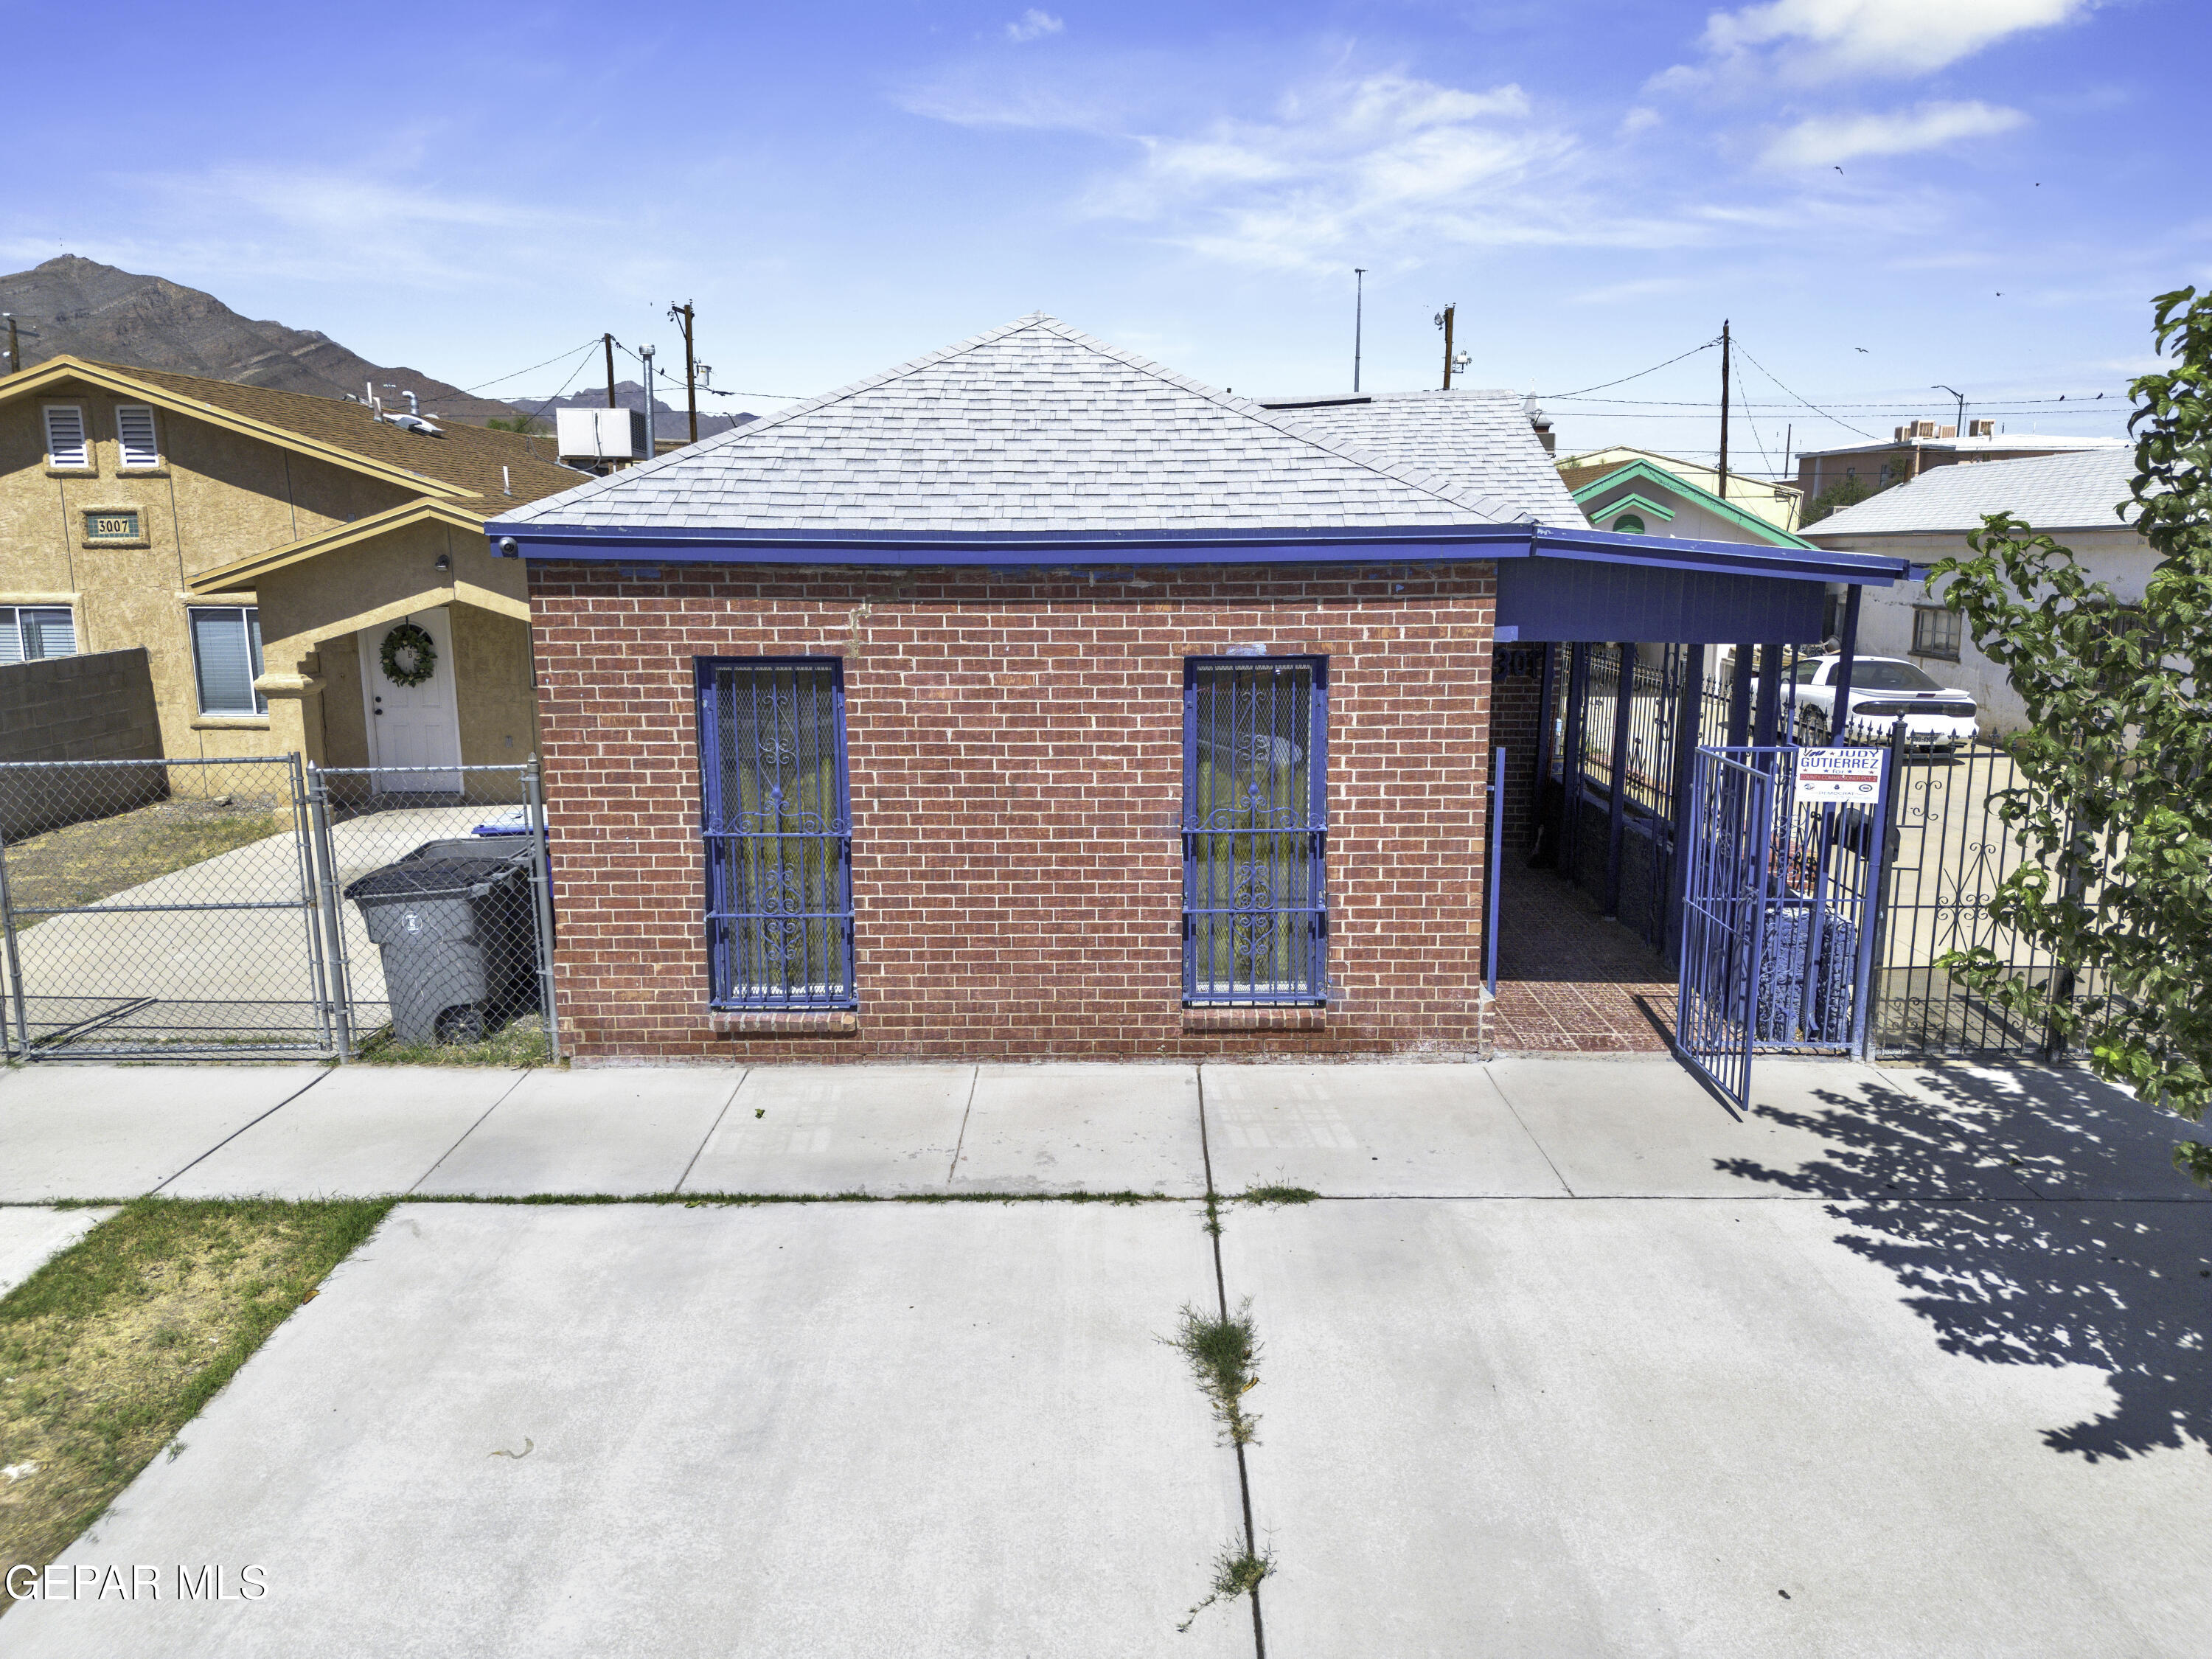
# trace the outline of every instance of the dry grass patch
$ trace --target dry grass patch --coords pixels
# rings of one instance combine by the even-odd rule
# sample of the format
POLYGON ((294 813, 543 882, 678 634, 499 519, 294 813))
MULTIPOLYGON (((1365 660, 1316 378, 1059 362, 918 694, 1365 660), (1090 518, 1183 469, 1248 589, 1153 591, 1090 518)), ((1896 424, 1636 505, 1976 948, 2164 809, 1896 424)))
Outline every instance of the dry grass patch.
POLYGON ((19 908, 52 909, 93 904, 116 893, 291 830, 291 810, 272 811, 267 799, 221 797, 210 800, 176 799, 58 829, 12 843, 6 851, 11 901, 19 908))
POLYGON ((390 1200, 311 1202, 143 1200, 126 1207, 0 1300, 0 1462, 13 1473, 0 1482, 0 1574, 19 1563, 43 1567, 100 1516, 125 1486, 391 1209, 390 1200))

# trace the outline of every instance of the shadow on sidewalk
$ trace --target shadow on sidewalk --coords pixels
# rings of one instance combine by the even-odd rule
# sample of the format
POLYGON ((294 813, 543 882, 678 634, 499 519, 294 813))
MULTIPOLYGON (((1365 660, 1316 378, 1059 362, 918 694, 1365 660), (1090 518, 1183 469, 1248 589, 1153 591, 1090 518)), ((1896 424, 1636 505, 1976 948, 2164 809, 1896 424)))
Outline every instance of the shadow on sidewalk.
POLYGON ((1991 1364, 2096 1367, 2114 1397, 2111 1409, 2090 1419, 2043 1432, 2049 1449, 2094 1462, 2189 1448, 2212 1453, 2212 1200, 2170 1164, 2170 1147, 2188 1127, 2073 1070, 2038 1068, 1987 1073, 1934 1067, 1915 1075, 1917 1091, 1873 1084, 1854 1092, 1814 1090, 1823 1110, 1755 1106, 1757 1115, 1822 1135, 1833 1150, 1793 1170, 1735 1158, 1720 1165, 1745 1179, 1840 1199, 1828 1212, 1849 1228, 1837 1241, 1897 1277, 1909 1306, 1935 1328, 1942 1350, 1991 1364))

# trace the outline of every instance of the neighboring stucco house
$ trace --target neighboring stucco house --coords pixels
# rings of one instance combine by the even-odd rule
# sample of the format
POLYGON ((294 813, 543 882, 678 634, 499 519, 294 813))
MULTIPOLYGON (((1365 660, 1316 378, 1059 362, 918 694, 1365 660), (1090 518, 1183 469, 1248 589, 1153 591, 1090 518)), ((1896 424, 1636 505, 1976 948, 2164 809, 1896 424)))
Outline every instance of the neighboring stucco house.
POLYGON ((1473 1054, 1483 1045, 1486 809, 1497 653, 1522 640, 1817 638, 1826 580, 1889 579, 1893 560, 1599 533, 1587 527, 1516 398, 1429 400, 1364 449, 1340 434, 1389 404, 1322 421, 1227 395, 1041 315, 1029 317, 672 455, 499 516, 486 534, 530 573, 560 932, 555 980, 564 1032, 580 1060, 1473 1054))
POLYGON ((165 755, 179 758, 301 754, 330 767, 380 767, 379 781, 410 793, 453 785, 453 765, 521 762, 536 747, 526 590, 515 566, 489 556, 480 528, 493 511, 571 487, 580 477, 524 435, 455 424, 399 424, 362 404, 60 356, 0 380, 0 659, 146 647, 165 755), (406 623, 431 641, 433 660, 396 655, 403 684, 385 672, 383 642, 406 623))
MULTIPOLYGON (((1571 489, 1578 490, 1592 481, 1637 463, 1677 478, 1711 496, 1723 497, 1721 473, 1713 466, 1632 446, 1616 446, 1565 457, 1558 463, 1571 489)), ((1796 530, 1803 502, 1800 491, 1793 485, 1732 471, 1727 476, 1724 499, 1729 508, 1746 514, 1786 532, 1796 530)))
MULTIPOLYGON (((1832 514, 1806 532, 1808 541, 1830 550, 1900 555, 1919 567, 1969 551, 1966 538, 1990 514, 2009 512, 2073 550, 2090 574, 2110 585, 2121 602, 2139 602, 2158 556, 2136 530, 2130 487, 2136 468, 2131 448, 2105 447, 2074 453, 1937 469, 1832 514)), ((2026 708, 2005 674, 1965 635, 1964 619, 1934 600, 1925 582, 1905 582, 1865 594, 1859 639, 1863 653, 1913 659, 1931 676, 1975 696, 1984 731, 2017 731, 2027 724, 2026 708)))

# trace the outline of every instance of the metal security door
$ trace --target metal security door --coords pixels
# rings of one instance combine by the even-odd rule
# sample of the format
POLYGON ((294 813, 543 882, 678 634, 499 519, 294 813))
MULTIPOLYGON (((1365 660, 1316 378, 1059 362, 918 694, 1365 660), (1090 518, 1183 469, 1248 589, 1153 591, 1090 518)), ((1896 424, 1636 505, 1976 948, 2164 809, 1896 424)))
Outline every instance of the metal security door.
POLYGON ((1747 1105, 1750 1077, 1755 991, 1759 982, 1775 793, 1774 773, 1739 757, 1749 752, 1701 747, 1695 756, 1684 869, 1681 950, 1676 1024, 1677 1045, 1686 1059, 1725 1097, 1740 1108, 1747 1105))
POLYGON ((1677 1014, 1677 1046, 1721 1094, 1741 1108, 1747 1103, 1752 1057, 1758 1051, 1864 1053, 1875 909, 1880 889, 1888 776, 1886 750, 1778 748, 1701 748, 1697 751, 1684 863, 1683 938, 1677 1014))

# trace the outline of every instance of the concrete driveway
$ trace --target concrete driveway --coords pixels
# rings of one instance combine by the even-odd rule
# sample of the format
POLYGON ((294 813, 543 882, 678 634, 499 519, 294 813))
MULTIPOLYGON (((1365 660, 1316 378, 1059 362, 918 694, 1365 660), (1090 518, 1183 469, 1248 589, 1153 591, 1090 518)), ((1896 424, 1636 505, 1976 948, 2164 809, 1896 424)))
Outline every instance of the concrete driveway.
MULTIPOLYGON (((1033 1067, 886 1080, 872 1109, 864 1073, 667 1073, 645 1142, 717 1160, 716 1187, 813 1158, 915 1196, 951 1197, 978 1104, 991 1103, 1009 1178, 1039 1178, 1012 1127, 1061 1113, 1089 1182, 1167 1188, 1145 1203, 404 1204, 62 1563, 261 1565, 270 1593, 231 1605, 53 1600, 6 1615, 10 1654, 1146 1653, 1255 1651, 1249 1611, 1214 1607, 1178 1637, 1216 1549, 1242 1535, 1238 1476, 1167 1335, 1183 1304, 1250 1300, 1261 1344, 1249 1495, 1278 1570, 1261 1595, 1267 1653, 1280 1655, 2196 1655, 2212 1611, 2212 1587, 2188 1565, 2212 1521, 2212 1206, 2164 1165, 2170 1126, 2076 1073, 1767 1065, 1753 1115, 1737 1121, 1664 1060, 1522 1061, 1482 1066, 1202 1067, 1180 1092, 1152 1076, 1117 1101, 1109 1074, 1033 1067), (1218 1191, 1266 1182, 1319 1189, 1301 1205, 1226 1204, 1218 1245, 1159 1148, 1113 1138, 1138 1109, 1186 1120, 1218 1191), (787 1131, 726 1136, 792 1108, 787 1131)), ((228 1143, 241 1149, 321 1092, 318 1085, 228 1143)), ((592 1115, 551 1099, 556 1139, 592 1115)), ((424 1098, 452 1127, 480 1103, 424 1098)))

